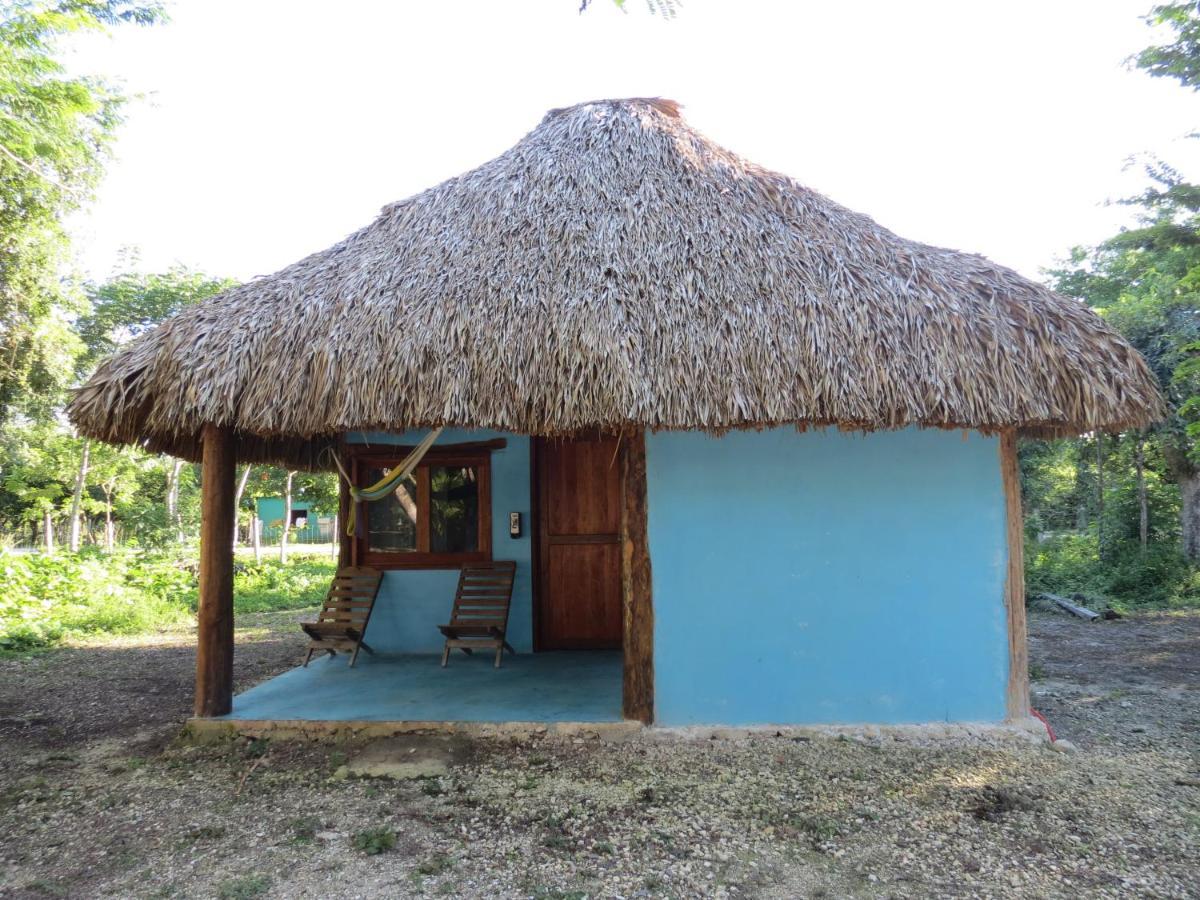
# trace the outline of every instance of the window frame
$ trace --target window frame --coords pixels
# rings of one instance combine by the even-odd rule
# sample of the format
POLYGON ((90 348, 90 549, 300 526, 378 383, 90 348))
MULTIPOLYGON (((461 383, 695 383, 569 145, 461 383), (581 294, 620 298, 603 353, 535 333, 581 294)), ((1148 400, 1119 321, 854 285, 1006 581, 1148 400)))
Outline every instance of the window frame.
MULTIPOLYGON (((413 472, 417 482, 417 550, 408 552, 371 551, 369 547, 370 527, 366 501, 359 502, 356 517, 356 531, 352 546, 353 563, 386 570, 459 569, 466 563, 492 561, 492 515, 490 481, 491 454, 489 449, 430 448, 413 472), (463 553, 434 553, 429 551, 431 521, 430 510, 430 469, 445 466, 473 467, 476 471, 479 500, 477 522, 477 550, 463 553)), ((412 448, 399 446, 383 448, 377 446, 370 449, 354 450, 351 460, 351 476, 356 487, 367 487, 367 468, 378 467, 392 468, 404 460, 412 448)))

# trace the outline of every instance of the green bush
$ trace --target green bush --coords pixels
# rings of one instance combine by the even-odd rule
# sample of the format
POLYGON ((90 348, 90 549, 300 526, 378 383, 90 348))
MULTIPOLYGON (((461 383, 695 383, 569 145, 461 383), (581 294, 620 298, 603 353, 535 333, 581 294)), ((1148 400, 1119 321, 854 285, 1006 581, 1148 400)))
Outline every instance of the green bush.
POLYGON ((1200 569, 1193 565, 1173 546, 1152 543, 1144 551, 1136 541, 1123 542, 1109 549, 1101 560, 1095 535, 1087 533, 1071 533, 1025 542, 1027 595, 1045 592, 1067 595, 1078 593, 1105 598, 1117 609, 1194 608, 1200 605, 1200 569))
MULTIPOLYGON (((89 548, 76 554, 14 554, 0 550, 0 650, 25 651, 55 645, 67 637, 94 634, 135 634, 192 621, 198 603, 195 551, 158 551, 122 549, 109 555, 89 548)), ((235 613, 309 607, 318 603, 334 569, 332 559, 297 556, 285 566, 275 561, 239 566, 235 573, 235 613)))
POLYGON ((235 579, 235 610, 241 612, 256 612, 309 607, 320 603, 332 577, 335 567, 334 560, 324 557, 295 555, 285 565, 273 560, 239 566, 235 579))

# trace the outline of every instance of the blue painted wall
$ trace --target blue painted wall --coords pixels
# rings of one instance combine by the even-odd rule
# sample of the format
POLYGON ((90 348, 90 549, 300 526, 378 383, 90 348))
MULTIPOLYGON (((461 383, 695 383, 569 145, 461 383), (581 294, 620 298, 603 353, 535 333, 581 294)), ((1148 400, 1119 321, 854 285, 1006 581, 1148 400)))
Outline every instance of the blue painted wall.
POLYGON ((761 432, 734 432, 718 439, 689 431, 647 435, 648 519, 655 614, 655 705, 659 724, 874 723, 1002 720, 1009 660, 1003 590, 1006 561, 1005 514, 997 438, 932 429, 860 434, 780 428, 761 432))
MULTIPOLYGON (((530 510, 530 438, 487 430, 446 430, 442 432, 435 445, 505 438, 508 446, 491 454, 492 536, 493 558, 517 560, 517 570, 509 622, 508 640, 519 653, 532 650, 531 543, 529 532, 530 510), (523 535, 515 540, 508 534, 508 512, 522 512, 523 535)), ((443 637, 436 627, 448 621, 458 577, 458 570, 394 570, 386 573, 364 638, 379 653, 441 652, 443 637)), ((398 434, 372 433, 351 433, 347 439, 349 443, 377 445, 386 444, 416 445, 427 432, 415 431, 398 434)))

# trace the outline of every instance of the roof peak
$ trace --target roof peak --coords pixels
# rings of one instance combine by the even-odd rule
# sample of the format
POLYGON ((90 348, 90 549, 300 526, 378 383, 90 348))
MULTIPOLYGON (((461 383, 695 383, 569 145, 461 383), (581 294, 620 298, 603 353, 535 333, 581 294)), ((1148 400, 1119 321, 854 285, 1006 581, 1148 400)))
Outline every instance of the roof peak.
POLYGON ((607 98, 588 101, 565 107, 552 109, 545 114, 544 121, 548 120, 573 111, 598 106, 606 106, 614 108, 649 108, 667 117, 682 120, 681 110, 683 105, 676 100, 660 97, 629 97, 627 98, 607 98))

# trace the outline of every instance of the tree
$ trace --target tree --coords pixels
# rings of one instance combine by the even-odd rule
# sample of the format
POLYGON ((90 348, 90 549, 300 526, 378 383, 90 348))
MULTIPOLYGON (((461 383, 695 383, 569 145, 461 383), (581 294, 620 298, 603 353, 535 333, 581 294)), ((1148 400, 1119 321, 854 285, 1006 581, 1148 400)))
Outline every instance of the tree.
POLYGON ((81 292, 60 275, 68 247, 63 218, 88 200, 99 177, 126 98, 110 85, 94 77, 69 75, 56 57, 61 37, 81 31, 103 29, 126 21, 146 25, 162 17, 159 5, 125 0, 15 0, 0 11, 0 423, 15 409, 43 411, 56 402, 73 375, 72 362, 82 348, 70 325, 73 316, 81 310, 81 292))
MULTIPOLYGON (((1137 223, 1090 250, 1075 249, 1067 266, 1053 274, 1059 290, 1085 298, 1142 353, 1157 376, 1170 410, 1166 421, 1154 430, 1132 436, 1144 455, 1147 440, 1157 443, 1169 477, 1180 487, 1180 518, 1183 550, 1190 559, 1200 561, 1200 188, 1167 164, 1153 159, 1145 167, 1149 185, 1142 194, 1121 202, 1138 210, 1137 223)), ((1196 3, 1172 3, 1154 7, 1147 19, 1150 23, 1169 27, 1175 36, 1172 42, 1147 48, 1135 57, 1132 64, 1155 77, 1169 77, 1194 90, 1200 88, 1200 10, 1196 3)), ((1148 499, 1141 504, 1139 519, 1149 517, 1148 499)), ((1134 463, 1140 478, 1145 478, 1145 465, 1134 463)))
POLYGON ((1174 33, 1175 38, 1171 43, 1151 46, 1140 52, 1133 60, 1136 66, 1154 77, 1169 77, 1194 90, 1200 89, 1200 20, 1195 2, 1177 2, 1154 6, 1145 20, 1152 25, 1169 27, 1174 33))

